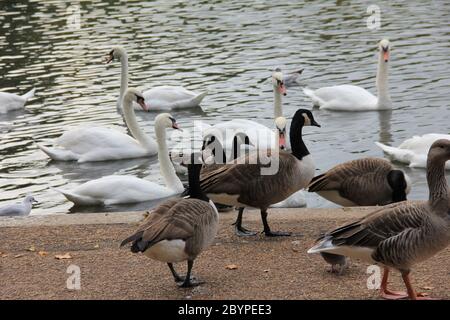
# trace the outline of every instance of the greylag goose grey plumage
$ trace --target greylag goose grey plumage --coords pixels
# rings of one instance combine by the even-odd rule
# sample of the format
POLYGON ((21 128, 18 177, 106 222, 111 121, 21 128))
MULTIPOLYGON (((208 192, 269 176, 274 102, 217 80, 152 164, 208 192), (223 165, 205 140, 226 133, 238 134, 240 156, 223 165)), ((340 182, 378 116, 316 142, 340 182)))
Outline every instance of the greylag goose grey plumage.
POLYGON ((237 235, 251 235, 255 234, 242 227, 242 215, 245 207, 260 208, 265 236, 283 236, 291 234, 284 232, 272 232, 267 222, 267 210, 271 204, 277 203, 285 199, 295 192, 307 186, 314 175, 315 167, 311 156, 302 139, 302 132, 303 126, 321 126, 315 121, 311 111, 304 109, 298 109, 294 116, 290 130, 290 137, 292 152, 270 150, 265 163, 261 159, 261 151, 265 157, 266 150, 259 150, 239 158, 233 163, 219 166, 214 170, 210 170, 201 176, 200 182, 202 190, 213 202, 240 207, 239 213, 235 224, 237 235), (278 170, 271 170, 278 165, 278 170))
POLYGON ((434 142, 428 153, 427 166, 427 181, 429 189, 429 197, 427 201, 414 202, 406 201, 385 206, 373 212, 361 219, 338 228, 325 234, 307 253, 317 253, 324 252, 343 255, 355 258, 359 258, 367 262, 381 264, 384 268, 384 273, 380 288, 381 296, 388 299, 399 299, 408 297, 412 299, 421 299, 428 298, 414 291, 409 278, 412 266, 429 258, 450 245, 450 203, 448 187, 445 177, 445 162, 450 160, 450 140, 441 139, 434 142), (399 269, 408 293, 393 292, 386 287, 390 268, 399 269))
POLYGON ((134 234, 122 241, 121 246, 132 242, 131 251, 135 253, 142 252, 149 258, 167 263, 176 282, 182 287, 191 287, 202 283, 191 278, 191 272, 195 258, 212 243, 217 232, 219 216, 216 208, 212 201, 208 199, 200 189, 199 176, 202 164, 193 154, 191 158, 191 162, 188 166, 189 186, 189 198, 182 198, 170 199, 161 204, 154 210, 150 214, 134 234), (172 263, 187 261, 188 269, 185 277, 178 276, 172 263))

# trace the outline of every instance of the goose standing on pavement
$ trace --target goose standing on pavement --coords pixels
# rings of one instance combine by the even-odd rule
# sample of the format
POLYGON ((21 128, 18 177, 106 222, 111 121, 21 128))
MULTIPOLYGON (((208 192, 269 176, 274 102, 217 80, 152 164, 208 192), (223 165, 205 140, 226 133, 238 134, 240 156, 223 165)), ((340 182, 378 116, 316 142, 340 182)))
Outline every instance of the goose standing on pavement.
POLYGON ((261 212, 261 217, 264 227, 265 236, 286 236, 291 234, 286 232, 275 232, 270 229, 267 220, 267 210, 271 204, 277 203, 285 199, 295 192, 307 186, 314 175, 314 163, 310 154, 302 139, 302 130, 304 126, 321 126, 315 121, 311 111, 304 109, 300 109, 294 114, 290 130, 290 138, 292 153, 281 151, 279 153, 272 151, 264 165, 258 152, 254 152, 237 159, 235 163, 223 165, 216 169, 209 171, 201 177, 201 186, 206 195, 216 203, 235 206, 240 208, 238 218, 235 225, 237 235, 251 235, 255 234, 242 227, 242 215, 245 207, 259 208, 261 212))
POLYGON ((307 253, 314 253, 327 252, 361 259, 369 263, 380 263, 384 268, 384 273, 380 288, 381 296, 388 299, 400 299, 409 297, 411 299, 427 299, 424 295, 416 292, 412 286, 409 277, 412 266, 429 258, 450 245, 450 204, 449 191, 445 175, 445 164, 450 158, 450 140, 441 140, 435 141, 428 152, 427 169, 427 181, 429 189, 429 201, 412 202, 406 201, 385 206, 356 221, 338 228, 325 234, 307 253), (399 270, 407 290, 407 293, 394 292, 387 288, 388 275, 391 268, 399 270))
POLYGON ((0 208, 0 216, 26 216, 30 214, 32 207, 33 204, 38 203, 33 196, 29 195, 27 195, 22 202, 23 203, 17 204, 8 205, 1 207, 0 208))
POLYGON ((200 188, 199 177, 202 164, 192 154, 191 162, 188 166, 189 184, 189 198, 169 199, 154 209, 134 234, 122 241, 121 246, 132 241, 131 251, 134 253, 141 252, 149 258, 167 263, 176 282, 182 287, 191 287, 202 283, 191 278, 191 272, 195 258, 207 247, 212 243, 217 232, 219 217, 218 212, 212 201, 207 198, 200 188), (186 277, 182 277, 177 274, 172 263, 187 261, 188 268, 186 277))

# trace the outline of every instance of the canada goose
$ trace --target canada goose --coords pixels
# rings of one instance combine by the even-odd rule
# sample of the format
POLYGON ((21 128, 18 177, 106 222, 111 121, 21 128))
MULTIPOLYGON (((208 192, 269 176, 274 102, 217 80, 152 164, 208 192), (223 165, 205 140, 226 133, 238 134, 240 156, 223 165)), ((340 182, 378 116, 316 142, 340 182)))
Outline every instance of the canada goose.
POLYGON ((381 296, 388 299, 399 299, 408 297, 412 299, 425 298, 414 290, 410 282, 409 276, 412 266, 431 257, 450 244, 450 200, 447 183, 445 177, 445 162, 450 159, 450 140, 441 139, 434 142, 428 153, 427 168, 427 181, 429 189, 429 201, 412 202, 406 201, 385 206, 356 221, 343 226, 325 234, 307 253, 313 253, 324 252, 343 255, 361 259, 370 263, 378 263, 384 266, 384 273, 380 288, 381 296), (400 271, 408 293, 393 292, 387 289, 387 282, 390 267, 400 271))
POLYGON ((189 197, 172 199, 167 200, 154 209, 133 235, 122 241, 121 246, 132 241, 131 252, 142 252, 149 258, 167 263, 176 282, 182 287, 189 287, 198 285, 202 283, 191 278, 191 272, 194 260, 202 250, 209 246, 213 241, 218 229, 218 212, 212 201, 208 199, 200 189, 199 178, 201 167, 201 162, 195 159, 196 155, 192 153, 191 162, 188 166, 189 184, 189 197), (186 261, 188 266, 187 274, 184 278, 179 276, 174 269, 173 263, 186 261))
POLYGON ((364 158, 346 162, 338 165, 332 168, 326 172, 313 178, 308 187, 308 192, 315 192, 324 198, 341 206, 364 206, 383 205, 406 200, 406 195, 409 193, 411 185, 409 178, 400 170, 396 170, 392 164, 387 160, 376 158, 364 158))
MULTIPOLYGON (((235 226, 237 235, 249 235, 254 234, 242 227, 242 215, 245 207, 252 207, 261 209, 261 216, 264 227, 265 236, 285 236, 291 234, 284 232, 272 232, 267 222, 267 210, 271 204, 277 203, 285 199, 295 192, 307 186, 314 174, 314 164, 309 152, 302 139, 302 126, 321 126, 315 121, 311 111, 304 109, 300 109, 295 113, 290 130, 290 138, 292 154, 285 151, 271 150, 265 165, 261 158, 261 152, 252 152, 237 159, 235 163, 223 165, 202 175, 200 180, 201 188, 213 202, 240 207, 235 226)), ((264 154, 267 150, 261 150, 264 154)))

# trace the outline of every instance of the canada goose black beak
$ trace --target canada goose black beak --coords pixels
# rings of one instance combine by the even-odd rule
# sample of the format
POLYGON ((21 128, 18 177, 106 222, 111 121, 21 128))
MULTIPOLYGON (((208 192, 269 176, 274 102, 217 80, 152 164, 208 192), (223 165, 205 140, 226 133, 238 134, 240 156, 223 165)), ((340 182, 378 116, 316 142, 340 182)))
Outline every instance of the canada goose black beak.
POLYGON ((321 125, 317 123, 314 119, 311 119, 311 126, 321 127, 321 125))

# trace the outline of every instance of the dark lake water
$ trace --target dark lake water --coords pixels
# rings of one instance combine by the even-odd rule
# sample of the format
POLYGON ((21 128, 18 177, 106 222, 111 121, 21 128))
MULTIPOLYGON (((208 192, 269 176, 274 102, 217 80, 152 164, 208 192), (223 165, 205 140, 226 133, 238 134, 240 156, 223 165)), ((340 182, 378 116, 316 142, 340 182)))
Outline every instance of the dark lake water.
MULTIPOLYGON (((252 119, 271 127, 273 122, 271 82, 262 82, 276 66, 288 71, 305 67, 300 85, 315 88, 327 85, 351 83, 362 86, 374 93, 378 42, 382 38, 389 38, 392 44, 390 82, 393 110, 380 112, 343 113, 314 109, 314 115, 323 128, 305 128, 305 140, 320 172, 344 161, 367 156, 383 157, 383 153, 374 145, 374 141, 396 145, 413 135, 450 132, 450 28, 449 23, 450 3, 446 1, 404 1, 395 5, 388 1, 376 1, 381 10, 381 29, 369 30, 366 24, 368 2, 364 1, 189 1, 83 1, 80 5, 80 29, 67 22, 76 1, 1 1, 0 5, 0 49, 1 91, 24 93, 35 86, 36 96, 23 111, 0 115, 0 205, 11 202, 31 192, 40 202, 32 214, 65 213, 71 211, 131 210, 149 207, 149 203, 127 206, 76 209, 51 187, 69 189, 89 180, 111 174, 127 174, 162 182, 156 158, 86 164, 49 162, 33 141, 50 141, 69 128, 85 123, 116 127, 125 131, 124 122, 115 107, 119 89, 120 67, 118 63, 108 65, 102 64, 102 57, 115 45, 122 45, 129 51, 130 85, 145 89, 160 85, 182 85, 194 91, 210 91, 202 105, 203 112, 173 111, 173 115, 184 129, 192 128, 194 120, 203 120, 211 124, 235 118, 252 119)), ((397 164, 412 177, 413 187, 410 198, 419 200, 428 196, 424 169, 413 169, 397 164)), ((285 115, 291 117, 298 107, 313 107, 300 88, 290 88, 283 106, 285 115)), ((153 123, 156 113, 138 113, 139 123, 149 135, 153 135, 153 123)), ((309 207, 332 206, 328 202, 311 193, 307 198, 309 207)))

